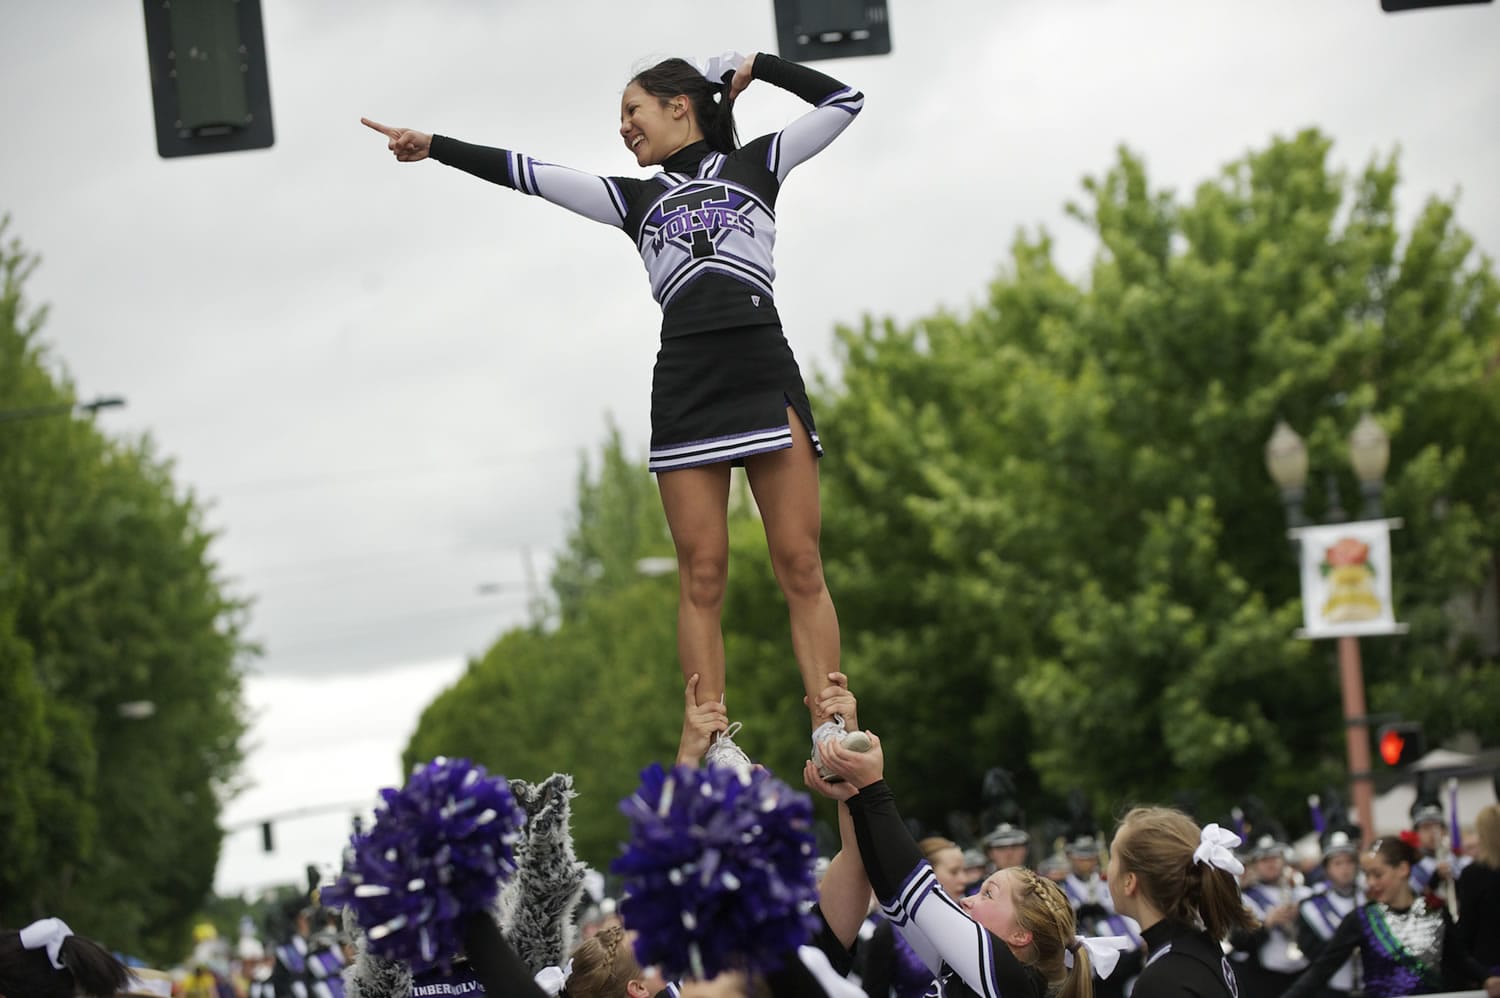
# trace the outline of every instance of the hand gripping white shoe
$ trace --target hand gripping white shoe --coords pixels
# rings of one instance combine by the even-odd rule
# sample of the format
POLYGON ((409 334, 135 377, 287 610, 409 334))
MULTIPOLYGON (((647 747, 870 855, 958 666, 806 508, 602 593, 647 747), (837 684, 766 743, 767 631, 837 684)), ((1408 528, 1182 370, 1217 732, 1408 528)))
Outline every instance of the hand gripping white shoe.
POLYGON ((733 740, 733 736, 737 734, 742 726, 740 722, 733 722, 713 739, 704 755, 704 764, 711 766, 726 766, 732 768, 744 779, 748 778, 754 765, 748 756, 733 740))
POLYGON ((818 749, 820 743, 829 739, 838 739, 846 750, 860 753, 867 752, 872 746, 870 739, 862 730, 847 731, 844 719, 841 715, 835 715, 834 720, 822 723, 812 733, 813 747, 811 757, 818 767, 819 776, 826 782, 831 783, 843 782, 844 778, 828 769, 821 761, 818 749))

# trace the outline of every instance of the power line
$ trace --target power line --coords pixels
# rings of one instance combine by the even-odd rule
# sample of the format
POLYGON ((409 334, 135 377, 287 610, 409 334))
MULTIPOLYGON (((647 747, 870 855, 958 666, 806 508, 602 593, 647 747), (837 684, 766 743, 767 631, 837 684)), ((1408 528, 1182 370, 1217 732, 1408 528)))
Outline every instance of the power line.
POLYGON ((351 803, 311 805, 244 820, 224 826, 223 830, 226 835, 272 823, 304 817, 333 813, 365 812, 372 809, 375 805, 373 800, 351 803))

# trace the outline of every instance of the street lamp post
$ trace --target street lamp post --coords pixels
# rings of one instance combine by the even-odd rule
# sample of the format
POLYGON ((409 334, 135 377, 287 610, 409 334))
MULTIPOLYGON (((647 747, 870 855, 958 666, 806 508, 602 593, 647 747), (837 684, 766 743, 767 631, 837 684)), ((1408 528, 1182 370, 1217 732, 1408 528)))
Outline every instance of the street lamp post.
MULTIPOLYGON (((1365 847, 1374 840, 1373 791, 1368 717, 1359 641, 1355 635, 1338 636, 1338 660, 1342 706, 1346 735, 1346 755, 1351 791, 1365 847)), ((1309 460, 1304 440, 1284 421, 1279 421, 1265 448, 1266 467, 1281 491, 1289 525, 1295 528, 1307 524, 1303 503, 1309 460)), ((1381 494, 1389 457, 1389 440, 1383 429, 1367 412, 1352 431, 1349 443, 1350 461, 1360 482, 1363 501, 1362 518, 1375 519, 1381 515, 1381 494)), ((1330 513, 1337 509, 1336 520, 1344 519, 1333 477, 1329 476, 1330 513)))

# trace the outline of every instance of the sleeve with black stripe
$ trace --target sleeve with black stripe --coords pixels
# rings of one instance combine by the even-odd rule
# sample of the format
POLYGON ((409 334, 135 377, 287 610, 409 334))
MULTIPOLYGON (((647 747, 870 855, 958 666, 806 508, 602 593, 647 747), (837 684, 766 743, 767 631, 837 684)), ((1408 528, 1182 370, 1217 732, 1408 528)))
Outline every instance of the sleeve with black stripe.
POLYGON ((1005 944, 976 922, 942 889, 901 818, 889 787, 882 780, 862 789, 848 802, 869 879, 887 917, 935 975, 945 965, 958 975, 980 998, 1027 998, 1036 993, 1032 978, 1005 944))
POLYGON ((619 227, 623 225, 628 208, 625 178, 603 177, 537 160, 523 154, 509 150, 472 144, 441 135, 433 135, 429 152, 431 158, 491 182, 542 198, 592 220, 619 227))
POLYGON ((782 183, 794 167, 816 155, 837 137, 863 108, 863 94, 818 71, 762 52, 756 56, 752 71, 752 77, 780 87, 814 105, 814 109, 770 137, 765 167, 782 183))

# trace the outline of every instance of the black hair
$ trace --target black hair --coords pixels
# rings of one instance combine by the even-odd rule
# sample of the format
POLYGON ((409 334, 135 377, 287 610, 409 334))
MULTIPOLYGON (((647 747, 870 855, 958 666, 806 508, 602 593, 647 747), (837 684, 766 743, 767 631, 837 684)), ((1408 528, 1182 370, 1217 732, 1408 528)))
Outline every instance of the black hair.
POLYGON ((22 945, 19 930, 0 931, 0 994, 17 998, 75 998, 79 995, 109 998, 126 987, 129 982, 129 973, 125 965, 99 944, 77 935, 71 935, 64 939, 59 950, 59 959, 65 966, 61 969, 54 968, 45 948, 27 949, 22 945))
POLYGON ((723 81, 717 84, 707 80, 692 63, 680 58, 670 58, 638 73, 631 82, 638 85, 648 94, 664 102, 681 94, 688 98, 697 124, 710 148, 719 153, 730 153, 739 146, 729 93, 732 74, 725 72, 723 81))
POLYGON ((1379 857, 1387 866, 1394 867, 1403 862, 1413 867, 1421 860, 1421 854, 1413 845, 1398 837, 1388 837, 1377 841, 1370 849, 1370 853, 1379 857))

